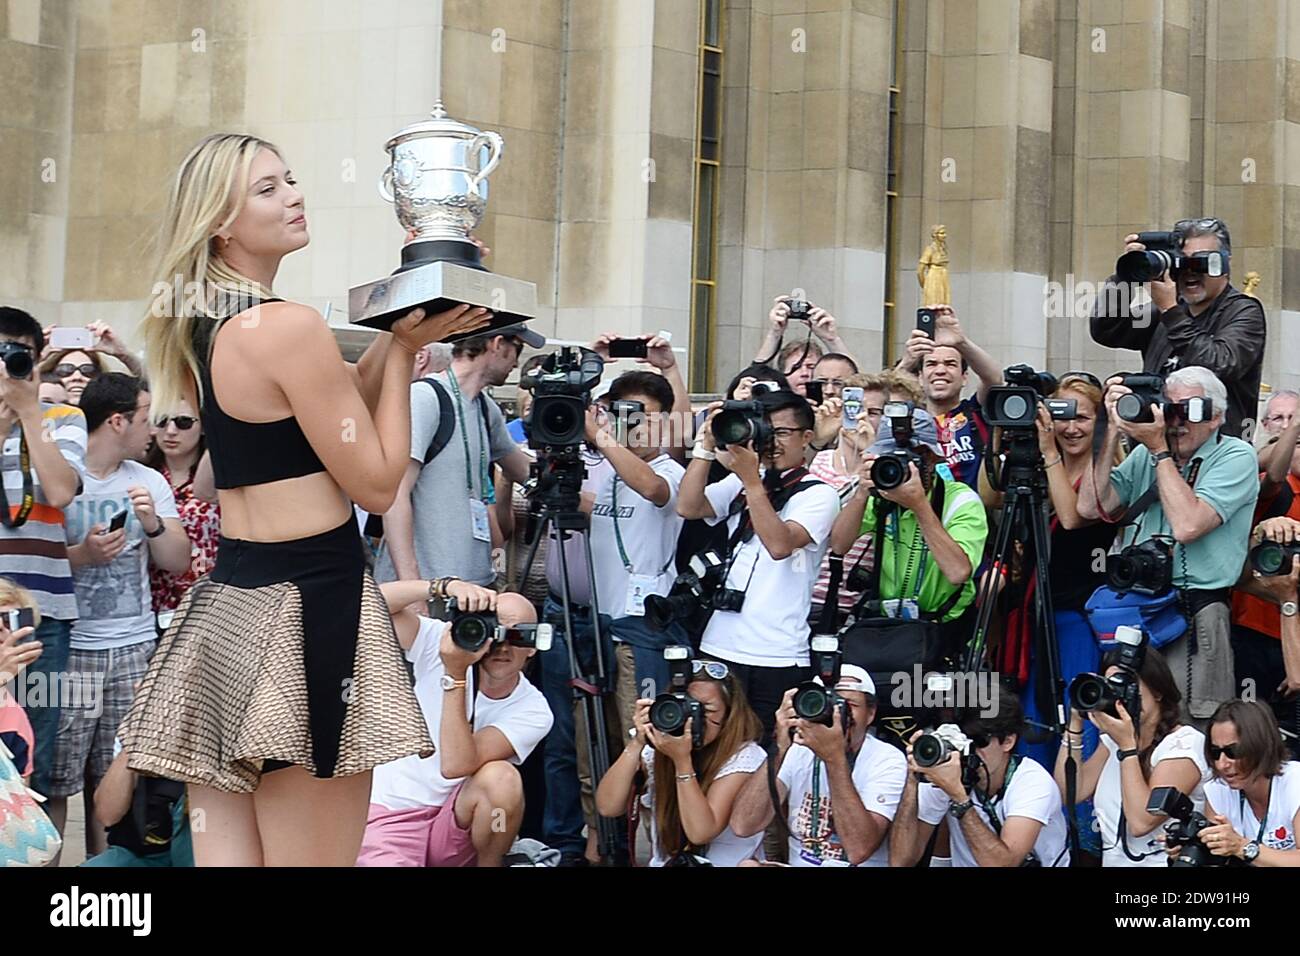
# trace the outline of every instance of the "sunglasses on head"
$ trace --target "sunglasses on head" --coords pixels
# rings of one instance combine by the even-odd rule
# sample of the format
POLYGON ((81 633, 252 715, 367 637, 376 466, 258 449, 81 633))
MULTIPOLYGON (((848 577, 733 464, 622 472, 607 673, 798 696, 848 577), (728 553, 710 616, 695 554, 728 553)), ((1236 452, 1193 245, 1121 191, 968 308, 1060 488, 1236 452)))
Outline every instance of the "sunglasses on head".
POLYGON ((692 674, 697 675, 703 671, 710 679, 720 681, 725 680, 729 673, 728 666, 724 663, 716 661, 695 659, 691 661, 692 674))
POLYGON ((1239 753, 1238 748, 1238 744, 1235 743, 1220 747, 1211 744, 1207 746, 1208 753, 1212 762, 1218 760, 1220 756, 1226 756, 1232 760, 1238 759, 1239 753))
POLYGON ((100 373, 100 369, 95 363, 85 363, 77 365, 69 363, 62 363, 54 367, 53 371, 56 377, 65 378, 79 372, 83 377, 90 378, 96 377, 100 373))
POLYGON ((1085 371, 1068 371, 1061 377, 1061 381, 1071 378, 1082 378, 1090 384, 1100 390, 1104 390, 1103 385, 1100 379, 1092 373, 1085 371))
POLYGON ((178 415, 177 416, 165 417, 158 419, 155 423, 155 427, 161 430, 165 429, 170 422, 174 422, 179 431, 187 431, 195 425, 198 419, 192 416, 178 415))

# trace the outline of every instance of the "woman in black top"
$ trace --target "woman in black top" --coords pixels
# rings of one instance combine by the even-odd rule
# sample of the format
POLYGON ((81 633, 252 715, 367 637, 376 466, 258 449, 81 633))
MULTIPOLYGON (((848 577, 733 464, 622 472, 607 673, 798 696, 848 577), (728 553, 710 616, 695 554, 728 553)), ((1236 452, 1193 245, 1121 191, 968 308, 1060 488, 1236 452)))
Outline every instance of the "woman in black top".
POLYGON ((414 355, 424 344, 482 326, 486 312, 461 306, 428 319, 417 309, 377 338, 354 369, 343 362, 333 335, 316 310, 277 299, 269 292, 282 257, 308 244, 303 198, 276 147, 248 135, 214 134, 198 144, 181 165, 161 235, 159 277, 144 325, 155 406, 168 415, 182 397, 200 410, 222 513, 216 568, 187 593, 157 651, 121 732, 131 769, 183 781, 205 825, 193 834, 198 865, 353 865, 365 824, 372 766, 432 749, 382 597, 366 569, 352 502, 375 514, 388 510, 410 454, 409 385, 414 355))

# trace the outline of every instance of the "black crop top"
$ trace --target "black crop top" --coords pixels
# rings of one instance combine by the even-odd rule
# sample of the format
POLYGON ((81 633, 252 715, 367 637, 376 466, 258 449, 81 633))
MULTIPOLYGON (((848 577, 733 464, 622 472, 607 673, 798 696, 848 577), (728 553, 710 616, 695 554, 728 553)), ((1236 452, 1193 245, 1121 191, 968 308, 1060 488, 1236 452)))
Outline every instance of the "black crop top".
POLYGON ((245 299, 240 300, 229 317, 209 323, 199 319, 194 328, 194 345, 203 394, 200 415, 206 443, 211 459, 216 489, 229 489, 272 482, 326 471, 294 417, 263 423, 253 423, 234 418, 222 410, 216 398, 211 375, 211 348, 217 332, 227 319, 263 302, 283 301, 279 299, 245 299))

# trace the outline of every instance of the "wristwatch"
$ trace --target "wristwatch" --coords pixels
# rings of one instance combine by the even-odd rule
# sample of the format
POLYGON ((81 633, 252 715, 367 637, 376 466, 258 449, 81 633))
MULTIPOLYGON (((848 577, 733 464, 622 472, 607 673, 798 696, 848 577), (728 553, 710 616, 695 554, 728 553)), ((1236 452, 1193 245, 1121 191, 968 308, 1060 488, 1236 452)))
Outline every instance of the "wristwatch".
POLYGON ((1117 751, 1118 756, 1120 761, 1130 757, 1135 757, 1139 755, 1139 749, 1134 749, 1124 750, 1122 749, 1117 751))
POLYGON ((1252 840, 1246 843, 1242 850, 1242 859, 1247 864, 1253 864, 1259 855, 1260 849, 1258 842, 1252 840))
POLYGON ((165 533, 166 527, 164 522, 161 518, 157 518, 158 522, 156 529, 152 531, 145 530, 145 536, 150 539, 156 538, 165 533))
POLYGON ((1153 469, 1157 467, 1160 462, 1167 459, 1172 459, 1173 455, 1170 451, 1166 450, 1151 455, 1151 465, 1153 469))
POLYGON ((1300 608, 1295 601, 1287 601, 1280 604, 1280 612, 1283 617, 1293 617, 1300 613, 1300 608))
POLYGON ((445 673, 440 680, 440 687, 445 693, 459 688, 464 689, 467 685, 467 679, 456 679, 445 673))
POLYGON ((949 813, 955 819, 959 820, 973 807, 973 802, 969 797, 964 801, 959 803, 950 800, 949 813))

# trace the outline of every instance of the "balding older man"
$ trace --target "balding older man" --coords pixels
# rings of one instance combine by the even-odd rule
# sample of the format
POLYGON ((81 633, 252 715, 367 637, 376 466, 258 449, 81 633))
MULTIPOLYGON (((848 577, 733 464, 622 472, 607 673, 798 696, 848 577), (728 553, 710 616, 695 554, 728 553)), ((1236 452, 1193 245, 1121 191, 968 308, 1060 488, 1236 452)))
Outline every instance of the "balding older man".
MULTIPOLYGON (((542 694, 521 673, 536 648, 490 639, 477 651, 468 651, 452 642, 450 624, 417 615, 416 608, 431 592, 427 581, 396 581, 382 586, 400 643, 414 667, 416 693, 437 751, 424 760, 414 755, 375 768, 370 809, 358 866, 498 866, 516 837, 523 816, 523 788, 517 767, 550 730, 552 715, 542 694)), ((511 629, 537 623, 533 605, 520 594, 503 594, 455 580, 445 587, 463 611, 495 611, 500 626, 511 629)))

